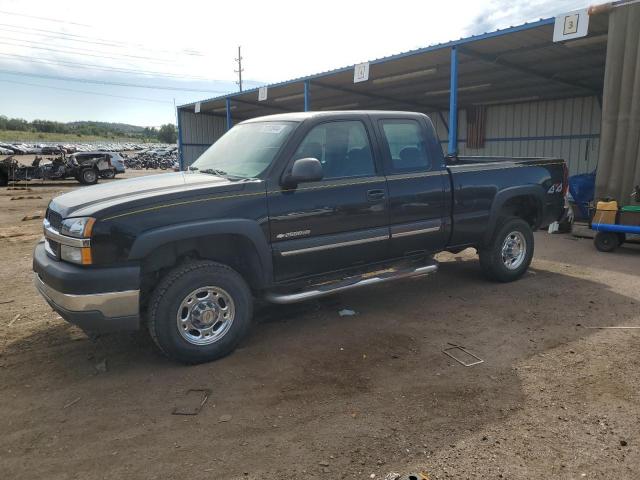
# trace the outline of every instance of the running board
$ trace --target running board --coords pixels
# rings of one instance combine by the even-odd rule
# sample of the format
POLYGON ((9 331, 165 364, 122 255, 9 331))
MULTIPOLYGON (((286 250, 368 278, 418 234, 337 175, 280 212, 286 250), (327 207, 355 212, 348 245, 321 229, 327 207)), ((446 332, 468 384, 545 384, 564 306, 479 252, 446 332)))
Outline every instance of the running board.
POLYGON ((399 279, 424 275, 437 271, 438 267, 438 263, 433 263, 415 268, 396 270, 384 270, 379 273, 369 274, 349 278, 317 286, 313 289, 295 293, 282 293, 268 292, 264 298, 270 302, 280 304, 289 304, 321 297, 355 288, 373 285, 399 279))

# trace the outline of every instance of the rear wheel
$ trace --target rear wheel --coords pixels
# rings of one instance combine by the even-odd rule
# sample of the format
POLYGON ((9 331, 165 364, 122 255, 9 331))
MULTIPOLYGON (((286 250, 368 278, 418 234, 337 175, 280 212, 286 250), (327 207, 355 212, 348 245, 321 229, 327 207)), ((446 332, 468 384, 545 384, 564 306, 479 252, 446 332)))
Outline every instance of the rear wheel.
POLYGON ((100 177, 103 178, 107 179, 111 179, 115 178, 116 174, 116 173, 115 169, 109 169, 104 171, 103 170, 100 174, 100 177))
POLYGON ((246 333, 251 321, 253 305, 251 292, 243 278, 234 270, 224 265, 209 261, 190 261, 175 268, 166 275, 157 286, 150 299, 148 325, 150 334, 156 344, 166 356, 183 363, 193 364, 215 360, 232 352, 246 333))
POLYGON ((480 263, 484 273, 491 280, 502 282, 510 282, 518 279, 526 272, 532 260, 534 249, 534 239, 531 227, 527 222, 519 218, 511 217, 502 220, 498 225, 490 244, 479 250, 480 263))
POLYGON ((96 171, 92 168, 86 168, 82 170, 78 176, 80 183, 86 185, 92 185, 97 183, 98 179, 98 175, 96 171))
POLYGON ((613 232, 598 232, 594 238, 594 244, 597 250, 604 252, 610 252, 614 250, 621 244, 619 236, 613 232))

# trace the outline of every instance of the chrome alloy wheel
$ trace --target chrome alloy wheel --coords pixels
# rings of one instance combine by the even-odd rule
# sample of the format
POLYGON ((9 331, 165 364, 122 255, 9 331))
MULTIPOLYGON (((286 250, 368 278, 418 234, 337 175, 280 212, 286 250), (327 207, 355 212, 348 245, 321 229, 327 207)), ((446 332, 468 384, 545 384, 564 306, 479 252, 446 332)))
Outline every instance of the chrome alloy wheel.
POLYGON ((527 243, 523 234, 518 231, 513 231, 506 236, 501 249, 501 258, 506 268, 510 270, 515 270, 521 266, 525 259, 527 251, 527 243))
POLYGON ((191 344, 200 346, 213 344, 222 338, 229 330, 233 322, 235 314, 235 306, 232 298, 225 290, 214 286, 206 286, 197 289, 188 294, 181 303, 177 313, 177 328, 183 338, 191 344))

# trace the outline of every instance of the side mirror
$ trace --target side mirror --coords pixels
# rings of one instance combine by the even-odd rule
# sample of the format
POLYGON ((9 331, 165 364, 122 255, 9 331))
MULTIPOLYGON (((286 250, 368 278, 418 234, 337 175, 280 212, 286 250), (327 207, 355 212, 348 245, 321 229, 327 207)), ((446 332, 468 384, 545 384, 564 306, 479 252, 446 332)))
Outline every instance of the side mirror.
POLYGON ((293 187, 297 186, 300 183, 318 181, 323 178, 323 168, 319 160, 315 158, 304 158, 294 161, 291 171, 284 179, 284 186, 293 187))

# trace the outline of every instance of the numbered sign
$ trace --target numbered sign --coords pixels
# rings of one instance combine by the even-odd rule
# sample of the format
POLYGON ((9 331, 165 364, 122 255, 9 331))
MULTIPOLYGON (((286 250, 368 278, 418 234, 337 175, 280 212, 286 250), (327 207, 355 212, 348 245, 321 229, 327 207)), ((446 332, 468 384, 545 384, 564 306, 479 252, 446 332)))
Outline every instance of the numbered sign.
POLYGON ((355 65, 354 70, 354 83, 364 82, 369 79, 369 64, 370 63, 366 62, 355 65))
POLYGON ((266 86, 262 86, 264 87, 260 87, 258 91, 258 101, 263 101, 267 100, 268 94, 268 90, 266 86))
POLYGON ((553 38, 554 43, 578 38, 586 36, 588 32, 589 17, 587 9, 582 9, 559 15, 555 18, 553 38))
POLYGON ((195 113, 200 113, 201 109, 201 102, 197 102, 195 105, 195 113))

